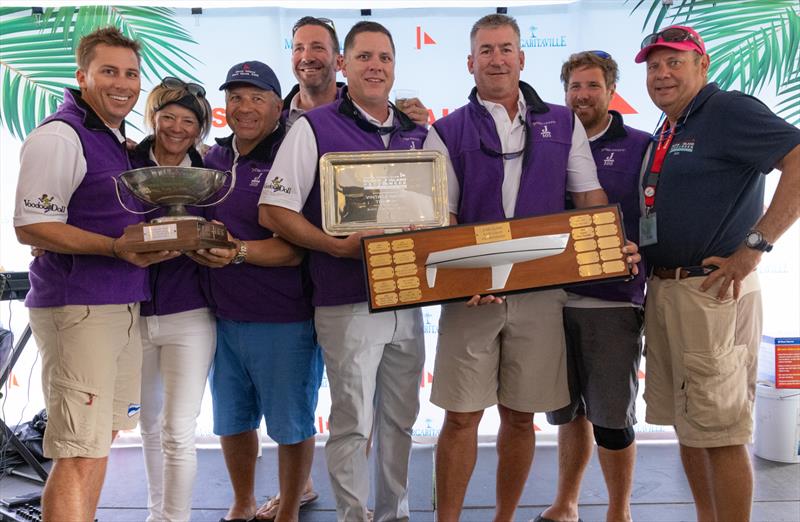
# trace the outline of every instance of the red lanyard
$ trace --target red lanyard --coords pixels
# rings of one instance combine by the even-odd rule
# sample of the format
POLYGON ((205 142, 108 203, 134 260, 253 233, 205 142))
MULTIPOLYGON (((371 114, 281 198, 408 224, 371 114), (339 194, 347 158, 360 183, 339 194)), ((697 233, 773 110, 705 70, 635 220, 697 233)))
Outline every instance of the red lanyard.
POLYGON ((668 122, 666 120, 662 127, 658 143, 654 155, 653 162, 646 180, 646 184, 644 190, 644 197, 647 214, 649 214, 651 209, 654 205, 657 185, 664 160, 669 149, 674 133, 667 129, 668 122))

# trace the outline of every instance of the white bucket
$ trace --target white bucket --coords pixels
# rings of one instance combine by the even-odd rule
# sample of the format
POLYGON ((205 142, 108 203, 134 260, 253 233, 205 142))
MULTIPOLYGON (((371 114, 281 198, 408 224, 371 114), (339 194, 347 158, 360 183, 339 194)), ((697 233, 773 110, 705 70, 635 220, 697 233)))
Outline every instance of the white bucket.
POLYGON ((774 461, 789 463, 800 463, 800 389, 777 389, 772 386, 759 382, 756 388, 755 413, 754 454, 762 458, 774 461))

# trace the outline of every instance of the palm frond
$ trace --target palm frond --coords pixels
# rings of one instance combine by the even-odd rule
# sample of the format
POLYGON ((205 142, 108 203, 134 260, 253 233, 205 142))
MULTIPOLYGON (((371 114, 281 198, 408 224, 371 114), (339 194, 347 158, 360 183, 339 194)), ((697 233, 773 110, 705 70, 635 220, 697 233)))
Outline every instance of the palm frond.
POLYGON ((44 30, 46 25, 29 15, 30 10, 2 9, 0 13, 0 34, 4 35, 0 42, 0 73, 2 77, 3 93, 0 103, 0 122, 17 138, 22 139, 47 115, 53 112, 63 97, 63 87, 75 85, 75 64, 74 53, 66 47, 62 33, 44 30))
POLYGON ((62 99, 64 87, 75 87, 75 48, 81 37, 100 27, 112 25, 119 28, 126 36, 139 40, 142 45, 142 75, 151 82, 165 75, 173 75, 197 81, 192 72, 199 61, 180 45, 196 43, 177 20, 173 10, 157 7, 82 6, 78 7, 47 8, 39 18, 30 15, 30 9, 18 8, 0 8, 0 75, 4 91, 0 99, 0 122, 15 136, 22 139, 45 117, 53 111, 62 99))
MULTIPOLYGON (((772 0, 768 2, 757 0, 682 0, 671 6, 664 6, 660 0, 651 0, 644 27, 651 26, 652 32, 668 24, 680 23, 692 26, 703 36, 711 59, 709 77, 723 88, 737 88, 749 94, 757 94, 768 84, 773 83, 783 109, 780 114, 793 124, 800 124, 800 117, 790 104, 783 105, 786 100, 798 101, 791 88, 800 73, 800 3, 796 0, 772 0)), ((645 5, 646 0, 639 0, 632 8, 632 13, 645 5)))

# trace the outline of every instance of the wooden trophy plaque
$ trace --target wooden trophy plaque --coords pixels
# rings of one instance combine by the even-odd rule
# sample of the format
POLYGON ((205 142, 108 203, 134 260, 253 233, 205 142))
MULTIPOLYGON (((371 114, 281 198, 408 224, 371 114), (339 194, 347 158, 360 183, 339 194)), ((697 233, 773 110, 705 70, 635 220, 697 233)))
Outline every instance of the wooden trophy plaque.
POLYGON ((228 240, 227 230, 224 225, 199 219, 183 219, 179 220, 153 223, 142 223, 131 225, 125 228, 123 236, 125 243, 124 250, 131 252, 149 252, 167 250, 192 251, 210 248, 234 248, 236 244, 228 240))
POLYGON ((369 296, 369 311, 376 312, 460 300, 479 294, 503 295, 537 289, 546 289, 581 283, 632 279, 632 275, 621 249, 625 242, 621 212, 617 204, 528 218, 521 218, 491 223, 463 225, 367 237, 362 239, 362 251, 369 296))

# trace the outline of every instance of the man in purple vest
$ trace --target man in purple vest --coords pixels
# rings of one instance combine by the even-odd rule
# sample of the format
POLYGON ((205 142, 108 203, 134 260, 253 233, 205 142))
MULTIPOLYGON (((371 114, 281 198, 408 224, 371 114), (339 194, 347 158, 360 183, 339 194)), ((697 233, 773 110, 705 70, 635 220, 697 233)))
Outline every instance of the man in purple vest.
POLYGON ((332 151, 402 150, 422 147, 426 131, 389 103, 388 98, 394 79, 394 44, 387 29, 376 22, 358 22, 346 36, 342 71, 348 82, 337 102, 312 110, 296 121, 282 146, 261 196, 262 222, 285 239, 309 249, 316 331, 323 350, 331 392, 330 437, 326 447, 327 463, 337 503, 338 520, 366 521, 369 480, 366 451, 368 437, 374 425, 377 464, 375 520, 409 520, 407 479, 412 427, 419 409, 418 390, 424 359, 422 320, 419 309, 373 314, 368 312, 360 249, 361 232, 342 238, 328 236, 322 231, 318 169, 319 156, 332 151))
POLYGON ((22 146, 14 223, 19 242, 47 251, 35 258, 30 267, 31 289, 26 299, 32 330, 42 356, 42 381, 48 420, 43 453, 55 461, 43 493, 44 520, 93 520, 104 477, 111 442, 119 430, 135 428, 138 419, 140 390, 141 346, 138 327, 139 301, 150 298, 144 266, 177 256, 177 251, 136 254, 124 251, 123 229, 140 219, 122 208, 115 195, 112 178, 131 168, 125 146, 124 119, 136 103, 140 90, 139 44, 112 28, 102 28, 82 38, 76 52, 78 68, 76 77, 80 90, 67 89, 57 112, 42 122, 30 135, 22 146))
MULTIPOLYGON (((567 296, 562 289, 512 295, 506 299, 475 296, 469 302, 443 305, 431 401, 447 410, 436 453, 436 486, 439 521, 457 521, 476 459, 478 425, 485 409, 497 404, 501 422, 498 435, 497 504, 495 520, 512 521, 532 460, 534 448, 533 413, 561 408, 569 402, 562 311, 567 296)), ((539 215, 563 211, 567 192, 579 208, 607 203, 606 197, 599 183, 585 131, 568 108, 543 102, 531 86, 519 80, 524 61, 517 21, 505 15, 488 15, 475 22, 471 32, 471 52, 466 62, 477 83, 469 97, 469 103, 434 124, 424 146, 444 153, 447 157, 449 202, 453 223, 469 223, 539 215)))
POLYGON ((259 225, 257 202, 285 133, 281 115, 282 105, 280 84, 272 69, 260 61, 246 61, 232 67, 220 89, 225 91, 226 119, 234 134, 218 140, 205 157, 206 167, 236 172, 236 186, 224 202, 209 209, 207 217, 224 222, 237 245, 236 249, 212 249, 192 255, 197 261, 216 268, 209 272, 209 297, 217 317, 217 346, 210 380, 214 412, 214 432, 219 436, 234 495, 233 502, 222 521, 250 520, 255 518, 257 507, 254 490, 256 460, 259 446, 257 429, 263 417, 266 421, 268 435, 278 443, 279 481, 281 501, 274 520, 296 520, 306 479, 309 475, 313 456, 315 427, 314 416, 322 373, 322 357, 314 338, 311 303, 301 271, 302 252, 259 225))
MULTIPOLYGON (((336 73, 342 69, 343 57, 339 51, 339 40, 332 20, 320 17, 306 16, 299 19, 295 24, 292 31, 292 67, 293 73, 298 82, 285 98, 282 115, 288 131, 297 119, 308 110, 333 102, 340 98, 344 84, 336 81, 336 73)), ((426 107, 416 98, 411 98, 405 102, 403 110, 407 116, 420 125, 425 125, 429 119, 426 107)))
MULTIPOLYGON (((564 309, 564 324, 567 347, 567 370, 571 404, 547 414, 548 422, 559 425, 559 476, 557 496, 552 505, 536 518, 537 522, 578 520, 578 501, 582 476, 592 454, 592 438, 597 443, 599 460, 607 483, 609 502, 606 520, 631 521, 630 500, 635 458, 634 430, 643 316, 644 272, 641 268, 633 281, 579 286, 568 289, 568 300, 564 309)), ((619 112, 609 110, 618 77, 617 63, 604 50, 572 54, 562 67, 561 77, 566 93, 566 104, 580 119, 586 130, 600 181, 611 203, 618 203, 622 210, 626 238, 638 243, 639 185, 642 159, 650 141, 650 134, 625 126, 619 112)))

